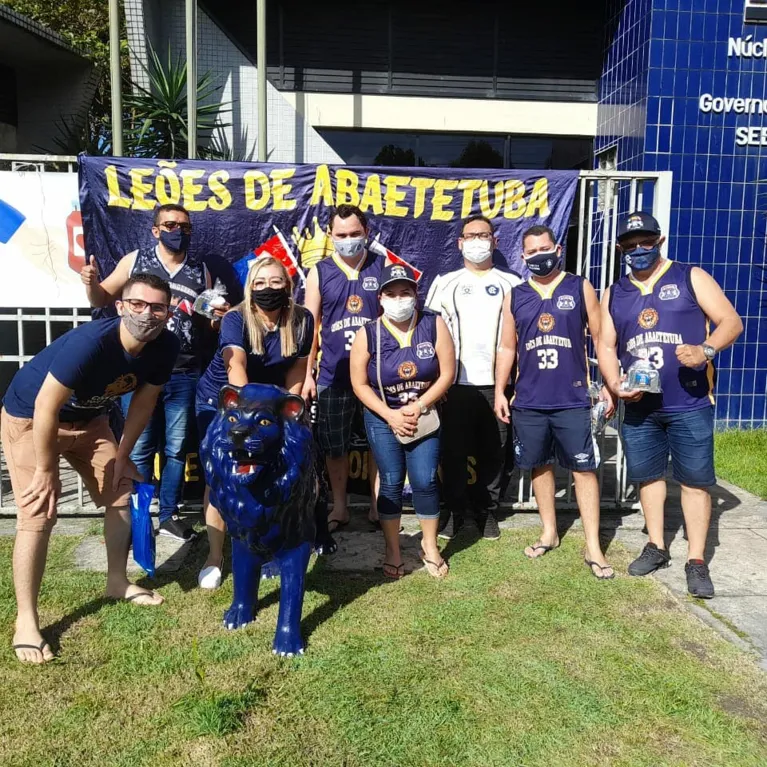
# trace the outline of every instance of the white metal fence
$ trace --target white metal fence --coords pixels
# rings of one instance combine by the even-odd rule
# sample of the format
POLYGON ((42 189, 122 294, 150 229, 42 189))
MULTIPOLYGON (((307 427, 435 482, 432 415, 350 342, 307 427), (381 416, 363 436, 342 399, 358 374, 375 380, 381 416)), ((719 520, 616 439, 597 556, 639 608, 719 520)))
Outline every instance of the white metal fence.
MULTIPOLYGON (((622 267, 614 246, 618 218, 633 210, 641 209, 652 213, 666 232, 669 224, 672 174, 668 172, 583 171, 580 175, 573 225, 577 227, 577 245, 575 257, 568 255, 568 268, 590 280, 599 294, 622 274, 622 267)), ((4 390, 14 372, 58 335, 91 319, 87 309, 30 309, 11 307, 0 309, 0 387, 4 390), (15 349, 7 350, 14 337, 16 341, 15 349)), ((602 505, 608 508, 637 506, 635 489, 627 483, 623 453, 618 431, 619 415, 614 427, 608 427, 598 440, 602 461, 599 472, 602 505)), ((76 158, 70 156, 0 155, 0 169, 76 172, 76 158)), ((505 499, 519 509, 536 508, 529 474, 514 472, 505 499)), ((85 501, 82 482, 72 477, 65 483, 63 502, 69 507, 82 508, 85 501)), ((557 483, 558 506, 574 508, 572 475, 559 471, 557 483)), ((0 509, 7 505, 9 483, 4 465, 0 486, 0 509)), ((591 354, 592 379, 598 379, 595 359, 591 354)))

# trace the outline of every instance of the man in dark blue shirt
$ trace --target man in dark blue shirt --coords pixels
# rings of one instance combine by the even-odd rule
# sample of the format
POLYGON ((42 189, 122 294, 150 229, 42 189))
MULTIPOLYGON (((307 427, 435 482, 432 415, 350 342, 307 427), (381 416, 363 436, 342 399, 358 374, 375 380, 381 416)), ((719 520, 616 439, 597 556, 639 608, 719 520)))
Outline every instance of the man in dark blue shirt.
POLYGON ((165 328, 171 297, 168 283, 152 275, 136 275, 127 281, 117 307, 120 317, 98 320, 73 329, 47 347, 16 373, 4 398, 0 427, 2 443, 18 511, 13 570, 18 610, 13 645, 20 662, 43 663, 54 656, 40 632, 37 605, 51 530, 56 521, 56 504, 60 489, 58 470, 61 455, 78 471, 96 506, 106 506, 105 535, 108 563, 107 596, 146 605, 159 605, 163 600, 159 594, 137 587, 127 580, 126 567, 131 535, 129 501, 133 480, 140 478, 128 455, 153 412, 158 395, 170 376, 179 351, 179 340, 165 328), (128 392, 134 393, 119 447, 112 434, 105 411, 111 401, 128 392))

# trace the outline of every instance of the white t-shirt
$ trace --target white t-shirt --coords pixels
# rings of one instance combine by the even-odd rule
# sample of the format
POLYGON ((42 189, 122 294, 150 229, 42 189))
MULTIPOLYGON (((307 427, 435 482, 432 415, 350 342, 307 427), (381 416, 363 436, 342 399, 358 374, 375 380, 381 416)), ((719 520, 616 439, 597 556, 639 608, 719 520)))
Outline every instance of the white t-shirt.
POLYGON ((440 314, 448 327, 454 342, 456 354, 456 383, 477 386, 494 386, 495 360, 501 333, 503 300, 513 287, 522 283, 522 279, 516 274, 502 272, 494 268, 480 274, 463 268, 435 278, 430 288, 426 301, 426 307, 440 314))

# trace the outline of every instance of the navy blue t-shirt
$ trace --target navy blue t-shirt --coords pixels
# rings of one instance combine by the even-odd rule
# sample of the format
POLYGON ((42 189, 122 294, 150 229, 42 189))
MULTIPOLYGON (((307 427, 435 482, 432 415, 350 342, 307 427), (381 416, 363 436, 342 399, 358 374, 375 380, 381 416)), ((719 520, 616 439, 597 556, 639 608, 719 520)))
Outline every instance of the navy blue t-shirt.
POLYGON ((110 401, 136 389, 144 383, 160 386, 168 382, 179 351, 179 341, 173 333, 164 329, 159 337, 145 346, 138 356, 132 357, 122 346, 119 336, 120 318, 109 318, 93 321, 73 329, 54 341, 16 373, 5 395, 3 403, 7 412, 14 417, 33 418, 35 400, 48 373, 64 386, 74 391, 72 398, 60 411, 59 420, 63 422, 88 421, 104 413, 110 401))
POLYGON ((311 351, 314 329, 314 322, 311 313, 303 307, 296 306, 295 320, 297 328, 297 353, 286 358, 282 355, 279 329, 267 332, 264 338, 264 355, 252 354, 243 315, 240 310, 233 310, 226 314, 221 324, 219 347, 214 358, 198 383, 197 396, 197 410, 216 406, 220 389, 229 382, 223 357, 223 351, 230 347, 240 348, 247 354, 247 374, 249 382, 271 384, 284 387, 287 374, 297 358, 306 358, 311 351))

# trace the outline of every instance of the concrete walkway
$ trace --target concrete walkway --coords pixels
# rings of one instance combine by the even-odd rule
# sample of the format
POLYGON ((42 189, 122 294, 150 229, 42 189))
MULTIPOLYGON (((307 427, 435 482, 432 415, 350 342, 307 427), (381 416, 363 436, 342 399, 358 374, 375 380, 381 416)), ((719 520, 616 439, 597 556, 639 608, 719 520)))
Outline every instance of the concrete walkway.
MULTIPOLYGON (((753 649, 762 657, 762 665, 767 669, 767 503, 727 483, 721 482, 713 491, 713 514, 707 555, 717 593, 716 598, 705 603, 687 598, 684 570, 686 552, 678 487, 670 482, 666 516, 666 535, 672 558, 672 565, 653 576, 670 589, 691 610, 734 642, 753 649)), ((339 552, 328 559, 329 567, 345 571, 366 571, 380 565, 382 550, 380 533, 376 533, 361 510, 353 511, 353 521, 338 534, 339 552)), ((98 533, 102 519, 93 508, 74 509, 70 506, 61 510, 56 534, 87 535, 78 549, 76 567, 106 571, 106 557, 102 537, 98 533)), ((630 550, 638 552, 646 541, 641 513, 629 511, 602 511, 603 539, 620 541, 630 550)), ((178 570, 189 553, 197 547, 157 537, 157 564, 160 573, 178 570)), ((403 517, 403 553, 408 570, 421 568, 417 521, 411 514, 403 517)), ((501 529, 538 527, 537 513, 508 511, 501 523, 501 529)), ((15 514, 13 508, 4 507, 0 512, 0 535, 13 535, 15 514)), ((558 516, 561 530, 580 530, 580 522, 575 513, 563 511, 558 516)), ((131 570, 138 570, 131 561, 131 570)))

